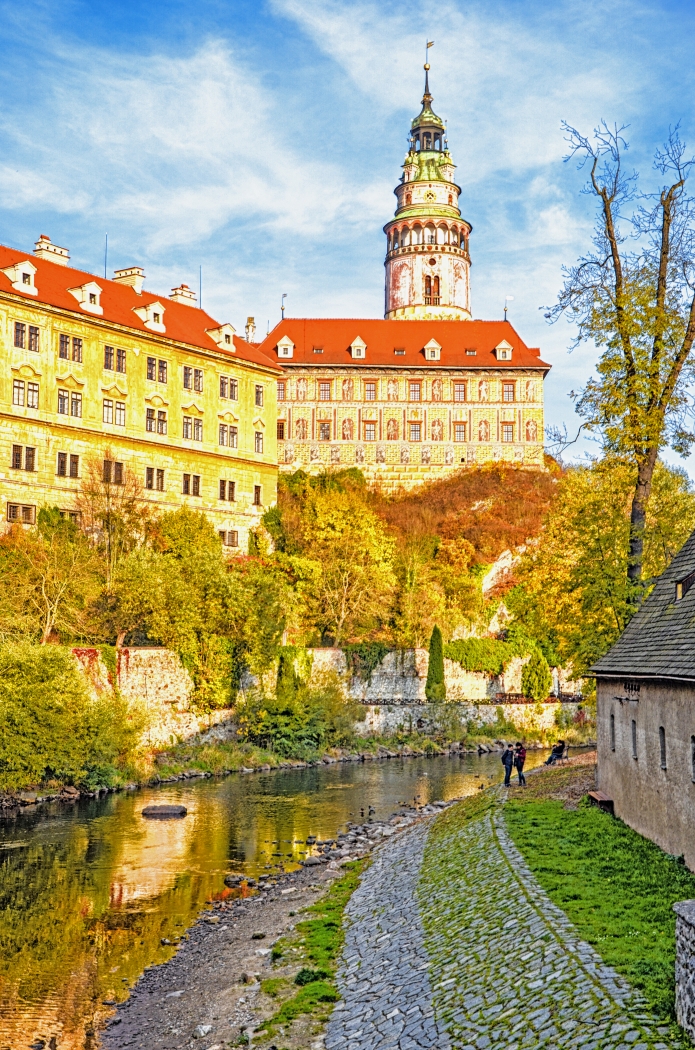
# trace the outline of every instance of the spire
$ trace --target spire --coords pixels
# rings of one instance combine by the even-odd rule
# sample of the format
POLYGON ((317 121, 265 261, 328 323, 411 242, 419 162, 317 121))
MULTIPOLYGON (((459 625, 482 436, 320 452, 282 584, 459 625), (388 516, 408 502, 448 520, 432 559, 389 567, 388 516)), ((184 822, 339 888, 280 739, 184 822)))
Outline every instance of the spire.
POLYGON ((433 100, 433 96, 431 95, 429 89, 428 76, 430 65, 427 61, 424 65, 425 75, 425 87, 422 102, 423 108, 431 108, 431 104, 433 100))
MULTIPOLYGON (((438 135, 440 131, 444 129, 444 123, 439 116, 434 113, 431 107, 433 97, 430 91, 429 82, 429 76, 430 64, 426 62, 424 65, 425 75, 425 86, 422 101, 422 107, 421 111, 418 115, 411 123, 411 135, 418 129, 427 127, 431 131, 436 131, 438 135)), ((440 144, 439 148, 441 148, 441 137, 440 144)))

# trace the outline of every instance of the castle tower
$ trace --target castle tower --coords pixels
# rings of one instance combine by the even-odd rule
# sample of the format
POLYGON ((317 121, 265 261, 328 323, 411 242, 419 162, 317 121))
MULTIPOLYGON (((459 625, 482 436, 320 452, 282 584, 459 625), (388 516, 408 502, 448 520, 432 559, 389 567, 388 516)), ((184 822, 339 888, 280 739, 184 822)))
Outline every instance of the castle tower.
POLYGON ((470 272, 469 237, 472 227, 462 218, 458 203, 460 188, 453 181, 455 167, 449 153, 444 122, 432 111, 428 79, 429 64, 425 63, 425 87, 421 113, 412 121, 409 150, 405 158, 401 180, 394 192, 397 198, 395 217, 383 228, 387 238, 387 253, 385 263, 385 319, 409 319, 464 320, 470 318, 470 272))

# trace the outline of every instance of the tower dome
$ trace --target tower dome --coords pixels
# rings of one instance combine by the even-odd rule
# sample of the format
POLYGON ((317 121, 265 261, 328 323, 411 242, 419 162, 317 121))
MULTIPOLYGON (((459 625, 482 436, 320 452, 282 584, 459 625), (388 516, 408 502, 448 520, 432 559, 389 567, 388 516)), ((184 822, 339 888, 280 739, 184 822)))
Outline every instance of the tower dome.
POLYGON ((404 161, 401 179, 394 192, 397 198, 396 216, 383 228, 387 238, 387 253, 385 263, 385 318, 390 319, 470 319, 470 276, 469 237, 472 227, 462 218, 458 203, 460 188, 453 180, 455 168, 448 149, 445 123, 433 112, 429 81, 429 64, 425 63, 425 86, 421 111, 411 123, 409 149, 404 161))

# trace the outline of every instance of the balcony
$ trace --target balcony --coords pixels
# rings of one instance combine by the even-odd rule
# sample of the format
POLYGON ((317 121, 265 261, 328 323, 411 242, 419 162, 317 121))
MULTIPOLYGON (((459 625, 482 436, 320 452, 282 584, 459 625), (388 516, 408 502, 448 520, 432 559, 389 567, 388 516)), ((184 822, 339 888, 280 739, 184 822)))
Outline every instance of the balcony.
POLYGON ((440 296, 425 296, 424 301, 425 305, 429 305, 438 306, 440 305, 440 296))

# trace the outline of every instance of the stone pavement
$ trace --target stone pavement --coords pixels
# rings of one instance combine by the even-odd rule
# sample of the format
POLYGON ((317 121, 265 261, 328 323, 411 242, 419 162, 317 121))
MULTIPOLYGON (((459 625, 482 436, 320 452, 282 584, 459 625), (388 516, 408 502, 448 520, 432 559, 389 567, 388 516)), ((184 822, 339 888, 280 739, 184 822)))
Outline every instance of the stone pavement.
POLYGON ((325 1039, 326 1050, 512 1050, 667 1050, 689 1046, 652 1018, 637 993, 578 936, 564 914, 549 900, 507 834, 500 806, 469 823, 451 824, 445 834, 436 829, 428 841, 430 823, 418 825, 381 846, 347 908, 349 924, 338 982, 343 997, 331 1017, 325 1039))
POLYGON ((417 1050, 426 1046, 449 1050, 449 1040, 435 1021, 428 970, 430 963, 424 943, 424 933, 419 917, 416 895, 428 825, 421 823, 390 841, 374 854, 372 863, 346 907, 348 925, 338 982, 342 998, 333 1011, 325 1038, 326 1050, 417 1050))

